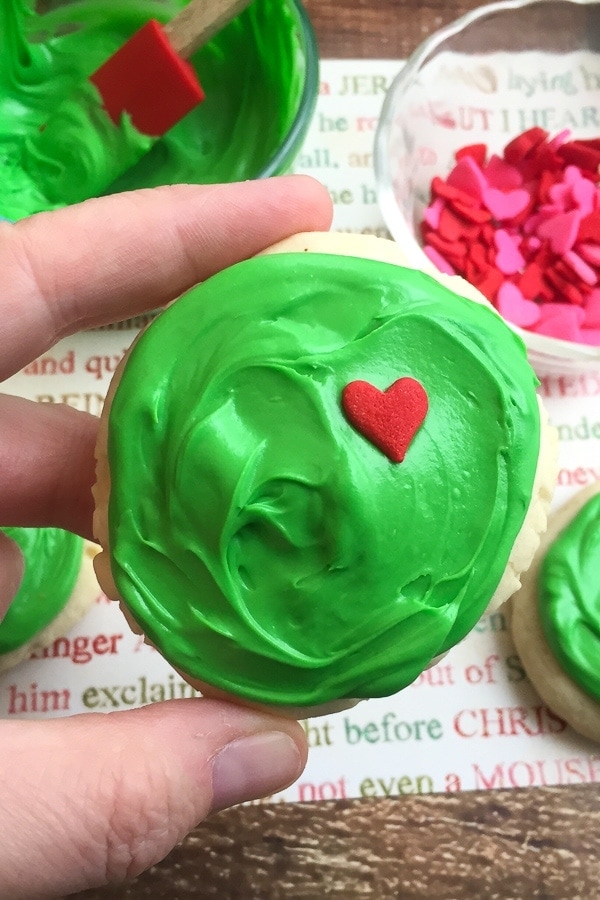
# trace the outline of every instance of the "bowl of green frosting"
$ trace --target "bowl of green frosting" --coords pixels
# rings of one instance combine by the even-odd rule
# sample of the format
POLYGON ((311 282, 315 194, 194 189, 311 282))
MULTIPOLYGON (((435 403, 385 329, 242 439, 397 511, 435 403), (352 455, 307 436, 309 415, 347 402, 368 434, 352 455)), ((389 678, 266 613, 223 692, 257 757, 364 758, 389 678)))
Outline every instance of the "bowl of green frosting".
POLYGON ((189 0, 140 0, 122 5, 100 0, 76 0, 69 2, 6 0, 0 6, 0 214, 14 221, 39 211, 57 208, 82 198, 172 183, 214 183, 238 181, 280 174, 289 169, 301 145, 314 112, 318 88, 318 52, 313 29, 300 0, 256 0, 190 59, 207 98, 141 156, 134 145, 142 139, 132 126, 115 144, 105 127, 105 119, 91 114, 85 91, 89 76, 150 18, 165 22, 174 17, 189 0), (66 127, 38 150, 38 135, 61 104, 61 122, 65 122, 65 99, 73 97, 66 127), (114 180, 114 154, 119 152, 138 159, 114 180))

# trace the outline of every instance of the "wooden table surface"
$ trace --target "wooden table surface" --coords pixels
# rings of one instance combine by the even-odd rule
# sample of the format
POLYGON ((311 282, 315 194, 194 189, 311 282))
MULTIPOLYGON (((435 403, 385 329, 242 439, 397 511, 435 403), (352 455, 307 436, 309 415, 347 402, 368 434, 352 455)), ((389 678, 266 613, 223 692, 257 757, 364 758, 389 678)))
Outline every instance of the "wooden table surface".
MULTIPOLYGON (((380 900, 429 897, 438 900, 510 900, 541 898, 545 900, 593 900, 600 897, 600 785, 578 786, 346 801, 325 803, 243 807, 220 813, 199 827, 159 865, 126 886, 84 892, 80 898, 154 898, 215 897, 224 900, 270 900, 331 897, 380 900)), ((479 4, 471 0, 306 0, 324 58, 404 58, 432 31, 479 4)))

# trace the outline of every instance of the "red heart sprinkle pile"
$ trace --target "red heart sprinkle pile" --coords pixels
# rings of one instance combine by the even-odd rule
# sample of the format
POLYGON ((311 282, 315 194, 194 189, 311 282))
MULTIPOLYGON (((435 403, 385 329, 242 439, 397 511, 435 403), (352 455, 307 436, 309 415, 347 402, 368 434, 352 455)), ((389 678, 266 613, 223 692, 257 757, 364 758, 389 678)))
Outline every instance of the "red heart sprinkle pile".
POLYGON ((576 342, 600 345, 600 139, 572 140, 569 130, 552 137, 544 129, 536 127, 523 132, 506 145, 501 156, 489 153, 485 144, 468 145, 455 152, 456 164, 445 181, 437 175, 431 182, 431 202, 424 212, 421 231, 425 254, 441 272, 461 275, 479 289, 510 322, 531 331, 576 342))
POLYGON ((388 457, 392 462, 399 463, 403 461, 409 446, 425 418, 428 408, 428 399, 424 387, 413 378, 405 377, 397 380, 383 392, 368 382, 358 380, 347 384, 342 393, 342 405, 348 421, 365 437, 388 457))

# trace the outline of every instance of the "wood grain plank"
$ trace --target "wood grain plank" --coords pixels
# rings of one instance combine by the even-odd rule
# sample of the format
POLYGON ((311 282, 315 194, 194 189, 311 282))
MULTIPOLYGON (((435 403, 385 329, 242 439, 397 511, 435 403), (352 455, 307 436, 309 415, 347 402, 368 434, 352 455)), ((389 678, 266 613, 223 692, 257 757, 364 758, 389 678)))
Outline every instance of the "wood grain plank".
POLYGON ((438 900, 513 898, 543 898, 553 900, 599 897, 600 886, 600 807, 597 789, 578 787, 481 792, 388 799, 237 808, 221 813, 197 828, 164 862, 138 878, 133 884, 80 894, 81 898, 217 897, 223 900, 290 900, 315 900, 324 896, 347 900, 432 897, 438 900))
POLYGON ((305 6, 316 30, 321 56, 325 58, 382 58, 405 59, 421 41, 436 29, 481 4, 473 0, 427 0, 421 3, 416 0, 306 0, 305 6))

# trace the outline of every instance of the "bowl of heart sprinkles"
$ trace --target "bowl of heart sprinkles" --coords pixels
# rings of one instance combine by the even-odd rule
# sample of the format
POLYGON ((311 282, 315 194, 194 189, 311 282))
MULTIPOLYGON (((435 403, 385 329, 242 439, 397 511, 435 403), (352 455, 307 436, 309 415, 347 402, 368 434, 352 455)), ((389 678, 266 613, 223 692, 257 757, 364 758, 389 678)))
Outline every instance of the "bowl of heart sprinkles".
POLYGON ((380 207, 391 234, 402 246, 412 266, 461 276, 478 289, 525 341, 531 363, 540 374, 559 374, 600 367, 600 3, 569 0, 510 0, 478 8, 427 38, 402 68, 386 94, 375 142, 375 169, 380 207))

